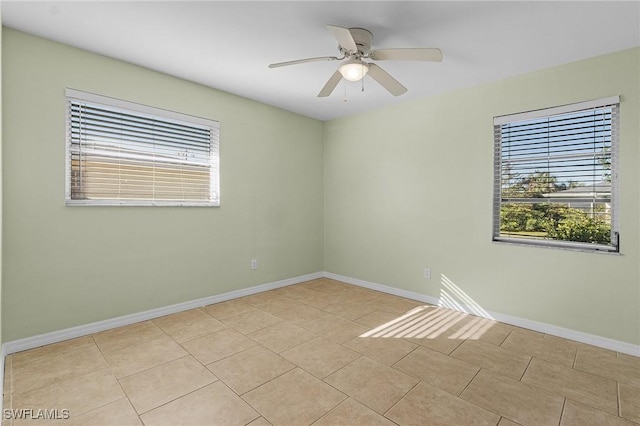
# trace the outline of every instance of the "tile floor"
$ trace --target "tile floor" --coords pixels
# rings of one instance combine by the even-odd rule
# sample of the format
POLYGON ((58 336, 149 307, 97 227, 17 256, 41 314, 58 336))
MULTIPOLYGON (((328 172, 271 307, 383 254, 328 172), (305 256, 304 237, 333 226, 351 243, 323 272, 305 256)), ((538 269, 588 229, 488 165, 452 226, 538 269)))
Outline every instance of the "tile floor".
POLYGON ((319 279, 10 355, 5 359, 4 408, 37 420, 9 420, 5 410, 2 424, 137 425, 472 425, 631 425, 640 423, 640 358, 610 351, 331 280, 319 279), (48 421, 41 417, 53 416, 70 418, 48 421))

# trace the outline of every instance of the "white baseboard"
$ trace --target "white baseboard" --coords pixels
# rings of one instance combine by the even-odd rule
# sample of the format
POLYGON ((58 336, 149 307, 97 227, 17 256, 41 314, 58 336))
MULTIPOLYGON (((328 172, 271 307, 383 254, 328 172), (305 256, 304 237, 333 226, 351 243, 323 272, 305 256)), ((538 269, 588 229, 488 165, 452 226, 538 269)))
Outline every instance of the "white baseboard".
POLYGON ((12 341, 7 342, 2 345, 2 356, 75 338, 119 327, 164 316, 200 307, 258 293, 307 281, 324 277, 322 272, 314 273, 242 289, 163 307, 79 326, 12 341))
MULTIPOLYGON (((640 345, 636 345, 586 333, 549 324, 481 309, 461 303, 457 303, 457 307, 447 304, 446 307, 512 325, 571 340, 635 356, 640 356, 640 345)), ((324 272, 324 277, 406 298, 415 300, 438 306, 442 306, 440 298, 438 298, 393 287, 328 272, 324 272)))
MULTIPOLYGON (((4 374, 4 360, 6 355, 95 333, 192 309, 266 291, 324 277, 386 293, 419 301, 434 305, 441 305, 441 300, 438 298, 385 285, 327 272, 319 272, 242 289, 146 311, 39 335, 22 339, 6 342, 0 347, 0 358, 2 362, 0 369, 0 384, 4 374)), ((477 308, 459 303, 457 309, 464 312, 524 328, 596 346, 631 355, 640 356, 640 346, 628 343, 531 320, 490 311, 483 311, 479 312, 477 308)), ((448 309, 454 307, 447 305, 448 309)))

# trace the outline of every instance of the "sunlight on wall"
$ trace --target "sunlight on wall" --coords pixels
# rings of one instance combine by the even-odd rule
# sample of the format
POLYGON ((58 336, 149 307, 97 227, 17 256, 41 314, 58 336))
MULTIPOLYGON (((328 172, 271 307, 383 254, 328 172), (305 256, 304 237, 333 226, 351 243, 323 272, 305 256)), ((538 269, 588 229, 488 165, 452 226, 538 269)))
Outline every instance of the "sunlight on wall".
POLYGON ((459 287, 445 275, 441 273, 441 282, 440 299, 438 305, 444 307, 455 310, 472 314, 486 318, 493 319, 493 317, 459 287))

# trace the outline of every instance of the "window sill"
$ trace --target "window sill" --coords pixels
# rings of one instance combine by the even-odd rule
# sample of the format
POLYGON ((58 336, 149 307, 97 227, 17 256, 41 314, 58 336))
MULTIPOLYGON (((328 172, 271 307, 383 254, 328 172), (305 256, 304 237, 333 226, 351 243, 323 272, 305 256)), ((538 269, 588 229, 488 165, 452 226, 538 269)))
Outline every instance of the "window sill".
POLYGON ((563 242, 552 243, 545 241, 538 242, 530 240, 523 240, 503 237, 494 237, 492 242, 500 244, 529 247, 546 248, 580 252, 621 256, 621 252, 617 251, 613 248, 601 245, 592 247, 568 242, 562 243, 563 242))
POLYGON ((66 200, 65 202, 66 206, 108 206, 131 207, 209 207, 220 207, 220 203, 216 202, 170 201, 155 201, 133 200, 129 201, 117 200, 66 200))

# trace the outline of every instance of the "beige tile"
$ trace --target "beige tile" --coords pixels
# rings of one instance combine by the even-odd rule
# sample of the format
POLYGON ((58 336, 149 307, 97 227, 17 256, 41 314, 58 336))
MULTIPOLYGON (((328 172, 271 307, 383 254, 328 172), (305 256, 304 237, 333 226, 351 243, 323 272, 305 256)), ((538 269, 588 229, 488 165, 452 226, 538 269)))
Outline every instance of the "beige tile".
POLYGON ((461 339, 478 341, 495 345, 500 346, 512 331, 517 330, 515 327, 495 321, 471 315, 470 315, 450 327, 444 335, 450 339, 461 339))
POLYGON ((218 381, 155 409, 141 416, 146 426, 163 425, 210 425, 243 426, 258 418, 259 414, 220 381, 218 381))
POLYGON ((316 278, 318 279, 314 279, 310 280, 297 284, 298 286, 306 288, 311 290, 315 290, 315 287, 322 285, 322 282, 327 279, 325 278, 316 278))
POLYGON ((226 329, 221 331, 183 343, 182 346, 197 359, 202 363, 206 365, 257 345, 255 341, 232 329, 226 329))
MULTIPOLYGON (((630 425, 640 421, 640 358, 543 334, 456 311, 430 305, 331 280, 319 279, 281 289, 257 294, 15 354, 5 357, 4 409, 17 408, 16 402, 36 408, 72 408, 70 421, 55 424, 142 424, 131 400, 152 407, 142 417, 147 424, 235 424, 261 426, 276 424, 342 424, 346 425, 401 424, 496 424, 506 426, 534 424, 611 424, 630 425), (257 412, 235 393, 252 396, 265 415, 257 412), (116 374, 130 392, 137 377, 138 381, 129 401, 116 379, 116 374), (477 369, 482 368, 457 398, 453 395, 477 369), (416 378, 383 364, 413 369, 416 378), (247 336, 218 320, 233 320, 247 336), (210 367, 210 371, 190 357, 187 352, 210 367), (273 325, 266 324, 262 319, 276 318, 273 325), (428 382, 438 382, 448 392, 428 382), (426 380, 413 387, 421 376, 426 380), (178 345, 168 334, 183 342, 178 345), (211 370, 219 372, 221 381, 211 370)), ((24 422, 4 420, 2 426, 19 426, 24 422)), ((42 419, 28 424, 50 424, 42 419)))
POLYGON ((560 424, 560 426, 631 426, 636 424, 631 422, 596 409, 570 400, 566 400, 560 424))
POLYGON ((611 378, 621 383, 629 384, 633 386, 640 387, 640 363, 636 361, 636 357, 627 356, 611 351, 580 344, 576 357, 574 368, 576 369, 603 377, 611 378))
POLYGON ((94 346, 96 344, 91 336, 84 336, 82 337, 76 338, 57 343, 44 346, 16 353, 12 355, 13 359, 13 365, 19 366, 36 360, 45 357, 53 356, 73 350, 89 346, 94 346))
POLYGON ((533 358, 523 377, 522 382, 562 395, 573 400, 616 415, 618 411, 617 396, 617 383, 613 380, 604 378, 546 361, 533 358))
POLYGON ((260 417, 247 424, 247 426, 272 426, 264 417, 260 417))
POLYGON ((418 383, 417 379, 406 375, 399 371, 381 364, 366 357, 361 357, 353 362, 332 374, 325 379, 326 382, 377 412, 383 414, 397 402, 414 386, 418 383))
POLYGON ((203 308, 206 313, 218 319, 222 319, 254 310, 257 308, 250 304, 238 299, 233 299, 235 300, 231 300, 207 306, 203 308))
POLYGON ((454 357, 465 361, 473 365, 483 367, 499 374, 503 374, 519 381, 532 358, 532 357, 504 349, 498 346, 476 340, 466 340, 455 350, 450 355, 454 357))
POLYGON ((417 338, 410 338, 404 339, 410 342, 439 352, 445 354, 449 354, 462 344, 464 340, 458 339, 452 339, 442 335, 433 337, 417 338))
POLYGON ((229 326, 244 334, 247 334, 284 321, 280 318, 258 309, 255 310, 250 311, 223 319, 222 322, 228 326, 229 326))
POLYGON ((415 344, 431 348, 447 354, 454 350, 463 341, 459 339, 451 339, 445 332, 447 327, 453 322, 464 318, 467 314, 426 306, 419 306, 401 315, 386 313, 378 311, 360 318, 356 321, 372 327, 363 336, 402 338, 415 344))
POLYGON ((114 425, 123 426, 142 426, 140 419, 127 398, 123 398, 81 415, 71 417, 67 423, 70 426, 110 426, 114 425))
POLYGON ((319 319, 298 323, 303 327, 311 331, 335 342, 341 344, 349 340, 366 332, 367 331, 367 327, 357 323, 334 316, 319 319))
POLYGON ((120 380, 120 384, 127 394, 137 412, 141 414, 207 385, 216 380, 214 375, 191 356, 187 356, 124 378, 120 380))
POLYGON ((354 339, 347 341, 344 345, 385 365, 392 365, 404 357, 418 346, 402 339, 392 338, 356 337, 354 339))
POLYGON ((521 426, 520 424, 510 420, 508 419, 509 418, 501 417, 500 422, 499 420, 498 426, 521 426))
POLYGON ((294 363, 309 373, 317 377, 322 379, 353 361, 360 356, 357 352, 351 350, 345 347, 334 343, 324 338, 320 337, 291 349, 281 353, 282 356, 294 363))
POLYGON ((468 314, 463 313, 426 305, 415 307, 397 316, 391 320, 379 326, 369 333, 376 337, 418 338, 423 338, 436 337, 442 335, 453 324, 465 318, 468 314))
POLYGON ((375 301, 382 297, 387 295, 378 291, 372 290, 367 288, 354 285, 349 285, 344 292, 340 293, 340 297, 341 297, 345 300, 351 300, 358 301, 361 303, 370 303, 375 301))
POLYGON ((517 330, 511 333, 500 346, 505 349, 510 350, 563 365, 567 367, 572 367, 576 356, 577 347, 577 343, 564 339, 547 336, 538 333, 524 332, 517 330))
POLYGON ((617 353, 617 358, 622 362, 629 366, 629 367, 635 371, 640 371, 640 354, 638 355, 631 355, 623 353, 617 353))
POLYGON ((306 425, 312 423, 346 399, 345 395, 300 369, 296 368, 273 380, 247 393, 242 397, 246 401, 263 415, 272 425, 306 425), (291 407, 296 407, 292 411, 291 407))
MULTIPOLYGON (((10 411, 13 407, 12 377, 12 361, 13 355, 6 355, 4 362, 4 372, 3 395, 3 406, 2 406, 4 410, 9 409, 10 411)), ((13 426, 13 418, 7 418, 3 415, 1 426, 13 426)))
POLYGON ((323 278, 321 279, 309 281, 299 285, 312 290, 321 292, 332 295, 341 295, 352 286, 341 282, 329 279, 323 278))
POLYGON ((13 362, 13 355, 6 355, 4 362, 4 376, 3 391, 6 396, 7 391, 11 391, 12 374, 13 362))
POLYGON ((285 299, 275 294, 273 290, 258 293, 236 299, 235 300, 250 304, 259 308, 263 304, 273 301, 283 300, 285 299))
POLYGON ((348 320, 355 320, 376 311, 375 307, 355 301, 347 301, 341 300, 338 302, 324 307, 323 310, 348 320))
POLYGON ((293 307, 300 306, 307 306, 303 304, 293 300, 282 297, 274 297, 258 301, 252 304, 265 312, 278 316, 280 312, 285 312, 293 307))
POLYGON ((386 417, 399 424, 406 425, 416 425, 420 424, 457 426, 462 425, 489 425, 494 426, 498 423, 500 416, 425 383, 421 382, 386 413, 386 417))
POLYGON ((123 398, 125 396, 116 379, 106 368, 94 372, 64 380, 60 380, 53 384, 21 394, 14 395, 13 409, 47 409, 68 410, 69 416, 73 418, 100 407, 123 398))
POLYGON ((313 340, 316 336, 315 334, 292 323, 288 322, 283 322, 248 334, 247 336, 274 352, 279 353, 292 348, 308 341, 313 340))
POLYGON ((224 324, 207 314, 202 309, 195 309, 157 318, 152 321, 161 328, 174 339, 179 343, 185 342, 227 328, 224 324))
POLYGON ((578 342, 578 350, 581 352, 590 352, 594 354, 605 358, 614 359, 618 357, 618 353, 615 351, 583 343, 578 342))
POLYGON ((400 315, 383 311, 377 310, 356 319, 355 321, 369 328, 368 332, 373 330, 399 318, 400 315))
POLYGON ((104 357, 112 369, 113 374, 118 378, 122 378, 130 375, 156 366, 182 357, 188 354, 184 349, 168 336, 165 336, 158 339, 144 342, 115 351, 105 353, 104 357))
POLYGON ((369 303, 370 305, 378 310, 386 311, 392 313, 399 314, 403 314, 419 306, 425 305, 426 303, 387 294, 380 294, 378 298, 369 303))
POLYGON ((461 398, 520 423, 524 425, 553 425, 558 424, 564 401, 563 397, 544 390, 483 369, 478 374, 462 393, 461 398))
POLYGON ((82 375, 105 368, 107 365, 98 347, 94 345, 88 345, 55 354, 48 357, 40 357, 20 365, 13 365, 12 369, 13 373, 13 382, 12 384, 14 393, 23 393, 35 389, 53 384, 59 381, 82 375))
MULTIPOLYGON (((543 337, 544 339, 545 334, 537 331, 520 327, 516 326, 511 326, 513 327, 513 331, 517 332, 520 334, 524 334, 529 335, 532 337, 543 337)), ((579 345, 581 344, 576 342, 578 346, 579 345)))
POLYGON ((280 298, 268 300, 258 305, 259 309, 282 319, 293 322, 320 318, 329 316, 330 314, 319 309, 294 300, 282 297, 280 298))
POLYGON ((396 424, 351 398, 349 398, 343 402, 312 425, 315 426, 351 426, 355 425, 378 426, 393 426, 396 424))
POLYGON ((619 384, 620 408, 620 415, 625 418, 640 424, 640 387, 622 383, 619 384))
POLYGON ((332 295, 320 292, 315 291, 307 297, 303 298, 300 302, 317 308, 324 309, 329 306, 340 302, 342 299, 337 296, 332 295))
POLYGON ((394 365, 393 367, 411 376, 419 378, 429 384, 454 395, 459 395, 479 371, 479 367, 426 348, 419 347, 394 365))
POLYGON ((349 301, 356 301, 365 304, 373 302, 385 294, 372 290, 352 285, 347 287, 344 291, 340 293, 340 297, 344 300, 349 301))
POLYGON ((94 334, 93 337, 102 352, 108 352, 117 350, 143 342, 157 339, 166 335, 165 333, 151 321, 145 321, 109 330, 94 334))
POLYGON ((271 351, 265 348, 257 346, 206 366, 229 387, 238 394, 241 395, 258 386, 281 375, 288 371, 294 369, 295 365, 271 351))
POLYGON ((290 299, 302 302, 317 295, 318 292, 309 289, 302 286, 296 285, 292 285, 273 290, 273 292, 279 296, 290 299))

